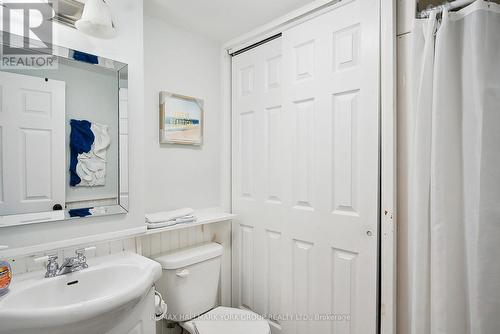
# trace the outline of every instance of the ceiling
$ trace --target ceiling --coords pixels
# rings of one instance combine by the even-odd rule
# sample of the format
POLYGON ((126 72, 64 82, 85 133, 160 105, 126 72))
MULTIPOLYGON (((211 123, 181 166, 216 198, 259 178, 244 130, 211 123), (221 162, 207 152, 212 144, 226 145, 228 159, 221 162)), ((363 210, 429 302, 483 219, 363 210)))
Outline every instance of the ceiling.
POLYGON ((158 18, 169 22, 186 30, 202 34, 211 39, 221 42, 226 42, 264 24, 289 12, 313 1, 314 0, 145 0, 144 3, 146 15, 158 18))

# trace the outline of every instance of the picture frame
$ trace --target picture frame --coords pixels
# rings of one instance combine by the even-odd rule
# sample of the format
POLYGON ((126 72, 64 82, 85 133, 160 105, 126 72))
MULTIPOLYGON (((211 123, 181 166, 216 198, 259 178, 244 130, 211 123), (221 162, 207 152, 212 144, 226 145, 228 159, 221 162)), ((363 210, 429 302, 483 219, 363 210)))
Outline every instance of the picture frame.
POLYGON ((161 144, 171 144, 194 145, 199 146, 203 144, 204 110, 204 103, 203 99, 162 91, 159 96, 160 100, 159 113, 159 139, 161 144))

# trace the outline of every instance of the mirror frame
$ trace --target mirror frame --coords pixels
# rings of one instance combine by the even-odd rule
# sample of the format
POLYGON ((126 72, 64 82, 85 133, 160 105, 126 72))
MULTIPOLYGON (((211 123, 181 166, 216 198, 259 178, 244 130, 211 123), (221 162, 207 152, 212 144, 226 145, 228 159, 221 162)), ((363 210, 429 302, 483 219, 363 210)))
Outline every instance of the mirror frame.
MULTIPOLYGON (((33 224, 71 220, 122 214, 128 213, 129 209, 129 196, 127 191, 127 200, 122 199, 122 189, 129 184, 129 174, 128 172, 129 160, 128 148, 130 143, 128 136, 128 112, 129 106, 127 93, 127 99, 126 110, 122 110, 120 107, 121 102, 118 100, 118 117, 117 121, 118 131, 118 136, 121 137, 123 128, 127 129, 127 149, 123 150, 121 140, 118 140, 118 191, 117 196, 118 204, 112 205, 107 205, 80 209, 94 209, 94 212, 84 217, 71 217, 69 213, 69 209, 65 209, 58 211, 52 211, 0 216, 0 228, 19 226, 33 224), (121 116, 126 113, 127 117, 123 118, 121 116), (126 175, 122 175, 124 170, 127 171, 126 175)), ((111 70, 115 72, 117 76, 117 85, 119 100, 120 100, 120 88, 128 88, 128 64, 96 55, 100 59, 100 64, 90 64, 85 62, 86 65, 100 67, 107 70, 111 70)), ((32 45, 40 44, 40 41, 31 39, 4 31, 0 31, 0 47, 7 45, 11 47, 22 48, 28 41, 32 45), (4 38, 8 38, 9 44, 4 43, 4 38)), ((29 49, 29 52, 52 56, 64 59, 71 62, 81 62, 70 57, 75 51, 79 51, 49 43, 43 43, 52 47, 52 54, 29 49)))

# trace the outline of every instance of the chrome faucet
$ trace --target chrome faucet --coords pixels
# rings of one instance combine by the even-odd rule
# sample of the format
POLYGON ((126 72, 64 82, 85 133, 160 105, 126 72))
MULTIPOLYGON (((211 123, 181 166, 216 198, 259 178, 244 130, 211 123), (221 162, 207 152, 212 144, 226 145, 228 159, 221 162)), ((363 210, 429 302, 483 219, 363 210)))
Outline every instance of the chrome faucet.
POLYGON ((79 249, 75 251, 76 257, 71 257, 65 258, 60 267, 57 261, 58 257, 57 255, 50 255, 36 259, 35 258, 35 262, 41 262, 39 261, 47 262, 46 272, 45 277, 47 278, 54 277, 71 273, 82 270, 88 268, 87 260, 85 256, 85 251, 95 249, 95 247, 90 247, 86 248, 79 249))
POLYGON ((76 255, 77 256, 73 257, 65 258, 63 262, 59 267, 56 273, 56 276, 58 276, 82 270, 88 268, 88 264, 86 263, 85 250, 86 249, 80 249, 75 251, 76 255))

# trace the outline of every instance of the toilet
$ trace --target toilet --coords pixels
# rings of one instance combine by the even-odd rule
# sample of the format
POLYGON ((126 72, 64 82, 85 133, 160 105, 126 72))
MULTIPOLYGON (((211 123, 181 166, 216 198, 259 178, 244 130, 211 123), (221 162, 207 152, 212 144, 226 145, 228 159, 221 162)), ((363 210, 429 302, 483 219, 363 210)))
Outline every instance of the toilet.
POLYGON ((271 334, 268 322, 254 312, 233 308, 217 306, 221 259, 223 248, 220 244, 211 242, 162 254, 154 259, 161 264, 163 269, 162 276, 156 284, 156 290, 161 293, 168 307, 165 319, 176 322, 187 331, 192 334, 271 334))

